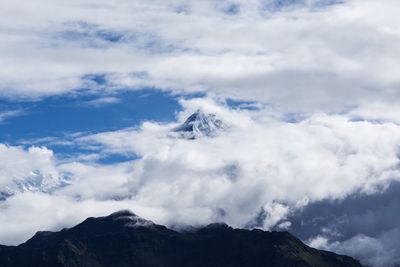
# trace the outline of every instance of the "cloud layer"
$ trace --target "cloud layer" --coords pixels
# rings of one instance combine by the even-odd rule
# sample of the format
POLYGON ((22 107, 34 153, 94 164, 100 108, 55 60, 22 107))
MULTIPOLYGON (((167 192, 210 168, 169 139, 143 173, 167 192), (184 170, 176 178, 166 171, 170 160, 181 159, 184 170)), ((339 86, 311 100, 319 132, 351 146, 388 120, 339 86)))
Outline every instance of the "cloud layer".
POLYGON ((10 97, 37 97, 87 88, 100 91, 127 88, 155 87, 178 92, 206 92, 273 103, 290 110, 341 109, 345 106, 366 105, 370 102, 397 103, 399 99, 398 88, 400 81, 396 71, 400 67, 398 61, 399 23, 398 16, 400 5, 396 0, 301 1, 242 0, 228 1, 144 1, 61 1, 36 0, 27 4, 17 1, 7 1, 3 3, 0 32, 2 40, 0 55, 3 64, 9 66, 0 72, 0 94, 10 97), (86 78, 91 74, 103 75, 104 80, 100 83, 86 78))
MULTIPOLYGON (((134 154, 138 158, 124 163, 100 164, 87 157, 63 160, 55 158, 46 148, 32 148, 28 150, 6 146, 3 150, 9 159, 10 151, 16 151, 17 157, 28 162, 32 153, 43 155, 45 160, 37 159, 28 165, 27 169, 42 169, 43 174, 55 172, 60 176, 68 176, 71 184, 50 193, 23 193, 9 198, 1 204, 1 224, 4 230, 0 231, 0 242, 11 244, 21 242, 40 229, 59 229, 76 223, 88 216, 106 214, 114 209, 129 208, 149 219, 170 225, 190 224, 195 225, 224 221, 236 227, 257 227, 265 229, 293 229, 314 245, 357 256, 369 262, 378 261, 377 257, 368 258, 370 254, 359 247, 369 237, 378 245, 368 249, 379 251, 381 246, 388 246, 395 249, 383 233, 374 235, 368 230, 381 216, 370 215, 371 221, 362 220, 365 224, 356 223, 359 227, 346 236, 347 226, 337 231, 346 238, 339 239, 323 230, 332 227, 323 220, 310 229, 305 226, 299 226, 298 220, 313 220, 321 215, 331 201, 348 201, 355 196, 381 196, 392 182, 399 180, 399 164, 400 126, 391 122, 379 123, 368 121, 352 120, 350 114, 334 115, 319 113, 295 122, 281 119, 270 107, 252 110, 231 108, 225 104, 208 98, 181 100, 183 111, 177 116, 177 122, 162 124, 147 121, 137 128, 87 135, 74 135, 71 142, 79 146, 95 149, 99 155, 134 154), (189 115, 198 109, 214 113, 230 127, 215 137, 203 137, 193 140, 179 138, 170 132, 189 115), (319 212, 296 216, 312 205, 326 201, 319 212), (43 219, 36 214, 47 214, 43 219), (21 224, 15 227, 15 222, 20 220, 21 224)), ((346 213, 346 207, 362 208, 365 201, 355 204, 342 206, 334 218, 341 218, 340 212, 346 213)), ((16 168, 10 168, 5 177, 11 177, 16 168)))
POLYGON ((399 226, 400 220, 397 210, 400 203, 399 193, 400 185, 398 182, 394 182, 385 190, 377 194, 368 195, 364 194, 358 194, 350 197, 342 201, 324 201, 313 203, 295 214, 290 220, 293 222, 291 230, 298 234, 304 239, 309 239, 310 244, 319 248, 336 251, 343 254, 349 254, 362 260, 367 266, 395 266, 399 264, 400 260, 398 256, 400 252, 399 250, 400 230, 399 226))

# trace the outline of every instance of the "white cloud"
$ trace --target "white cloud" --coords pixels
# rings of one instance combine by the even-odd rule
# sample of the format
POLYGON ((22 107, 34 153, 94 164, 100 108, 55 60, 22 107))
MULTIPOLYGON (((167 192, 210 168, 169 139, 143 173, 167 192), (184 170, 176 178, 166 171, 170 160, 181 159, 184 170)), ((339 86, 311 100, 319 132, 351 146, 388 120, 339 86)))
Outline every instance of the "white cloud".
MULTIPOLYGON (((70 176, 71 184, 48 194, 40 193, 27 193, 14 195, 0 204, 0 223, 3 227, 0 231, 0 243, 15 244, 25 240, 38 230, 55 230, 76 224, 87 216, 103 215, 122 208, 128 208, 147 218, 163 224, 205 224, 217 221, 224 221, 236 227, 252 226, 267 229, 292 229, 291 214, 319 200, 343 200, 355 194, 380 194, 392 181, 399 180, 398 160, 398 149, 400 145, 400 126, 394 123, 361 121, 352 120, 355 111, 340 115, 321 113, 314 113, 297 122, 287 122, 280 113, 267 106, 254 110, 237 110, 230 108, 222 102, 206 98, 181 100, 183 111, 177 115, 177 122, 162 124, 154 122, 145 122, 139 127, 90 135, 78 134, 69 142, 79 146, 97 148, 99 155, 120 154, 134 154, 139 158, 122 163, 106 164, 96 163, 96 157, 79 155, 75 159, 57 160, 49 149, 35 147, 28 149, 3 146, 2 181, 10 182, 16 177, 24 177, 34 170, 56 177, 70 176), (200 108, 206 112, 213 112, 229 126, 228 130, 213 138, 204 137, 193 140, 180 139, 169 133, 190 114, 200 108), (46 214, 44 221, 42 214, 46 214)), ((331 249, 340 252, 337 248, 346 248, 331 240, 322 236, 311 244, 318 246, 327 246, 331 249)), ((377 261, 381 254, 364 258, 366 251, 344 251, 370 262, 377 261)), ((379 244, 392 248, 387 239, 379 239, 379 244)))
POLYGON ((330 109, 340 109, 344 106, 366 104, 373 99, 384 103, 399 100, 398 87, 400 81, 396 71, 399 67, 398 59, 399 25, 398 14, 400 7, 398 1, 349 0, 339 4, 315 7, 324 1, 307 1, 307 6, 292 8, 288 11, 271 12, 262 8, 267 1, 234 1, 240 8, 236 16, 224 13, 230 2, 218 4, 214 1, 133 1, 64 1, 56 3, 46 0, 35 0, 28 4, 17 1, 7 1, 3 3, 1 18, 1 61, 9 67, 0 71, 1 95, 33 97, 67 92, 86 84, 81 79, 84 75, 96 73, 105 74, 109 80, 106 88, 90 85, 99 90, 112 90, 118 88, 150 86, 184 92, 203 91, 242 98, 274 103, 291 110, 330 109))
POLYGON ((148 122, 143 124, 139 129, 130 129, 93 135, 79 138, 77 142, 102 145, 104 153, 134 153, 141 158, 133 162, 134 166, 127 183, 132 199, 146 206, 162 208, 169 214, 171 222, 204 223, 216 220, 224 220, 236 226, 244 226, 262 211, 266 214, 266 220, 261 224, 268 228, 282 222, 291 209, 296 209, 315 201, 326 199, 342 199, 355 192, 375 193, 394 179, 398 179, 398 147, 400 143, 398 126, 390 123, 378 124, 365 121, 351 121, 344 115, 317 114, 297 123, 288 123, 265 115, 270 113, 264 110, 251 111, 233 110, 205 99, 196 99, 182 102, 185 109, 179 117, 184 117, 201 106, 219 115, 230 127, 227 132, 214 138, 201 138, 194 140, 171 138, 169 131, 175 127, 175 123, 162 125, 148 122))
POLYGON ((376 238, 371 237, 360 234, 350 239, 339 242, 330 242, 325 237, 318 236, 310 241, 311 246, 321 249, 334 251, 342 254, 349 255, 362 260, 362 263, 368 266, 380 267, 391 266, 397 266, 400 262, 398 246, 399 246, 400 229, 395 229, 388 231, 376 238))
POLYGON ((88 101, 85 103, 91 106, 98 107, 109 105, 116 104, 120 102, 120 99, 115 97, 101 97, 93 100, 88 101))
POLYGON ((96 216, 103 216, 124 208, 134 208, 140 213, 146 215, 145 209, 142 209, 131 204, 112 200, 104 201, 87 200, 81 202, 71 197, 55 195, 48 195, 41 193, 32 193, 28 192, 23 194, 19 194, 0 203, 0 209, 1 213, 0 220, 2 227, 0 234, 1 244, 19 244, 31 237, 39 230, 59 230, 65 227, 70 227, 79 223, 89 217, 96 216))
POLYGON ((110 199, 116 199, 127 198, 129 193, 128 188, 125 187, 132 172, 132 162, 118 164, 106 165, 104 166, 96 164, 91 164, 76 162, 71 162, 67 163, 59 164, 58 168, 61 172, 66 173, 73 178, 72 184, 70 186, 60 189, 55 193, 59 195, 66 195, 80 199, 86 199, 95 198, 99 200, 110 199))
POLYGON ((60 184, 62 178, 56 166, 53 155, 53 152, 43 147, 31 147, 26 150, 20 147, 7 146, 3 144, 0 144, 0 192, 5 193, 14 193, 25 189, 38 190, 50 190, 55 186, 60 184))
POLYGON ((393 182, 384 189, 372 194, 354 194, 345 199, 338 201, 327 200, 313 203, 311 203, 295 213, 290 215, 287 220, 292 222, 291 232, 305 240, 312 246, 339 253, 349 255, 361 260, 365 266, 374 266, 378 267, 389 266, 396 266, 400 264, 400 242, 400 230, 399 226, 400 218, 398 211, 398 207, 400 202, 399 192, 400 186, 400 182, 393 182))

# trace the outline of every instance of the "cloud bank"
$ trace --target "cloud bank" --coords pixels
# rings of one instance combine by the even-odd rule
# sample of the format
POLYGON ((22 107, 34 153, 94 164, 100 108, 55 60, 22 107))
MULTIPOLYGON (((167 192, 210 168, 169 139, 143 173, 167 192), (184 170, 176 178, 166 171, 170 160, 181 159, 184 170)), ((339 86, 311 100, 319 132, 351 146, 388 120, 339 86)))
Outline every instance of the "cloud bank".
POLYGON ((86 89, 97 91, 154 87, 177 92, 206 92, 221 95, 276 104, 290 110, 340 110, 347 106, 364 106, 372 102, 383 104, 397 103, 399 99, 398 88, 400 80, 396 70, 400 68, 398 60, 399 24, 398 16, 400 4, 394 0, 373 1, 366 0, 330 1, 326 0, 288 1, 261 0, 243 1, 161 1, 157 0, 145 1, 63 1, 35 0, 27 4, 19 1, 4 1, 2 10, 0 35, 2 40, 0 51, 1 62, 8 67, 0 72, 0 92, 3 96, 12 97, 34 98, 86 89), (101 75, 102 81, 89 79, 90 75, 101 75))
MULTIPOLYGON (((75 224, 88 216, 106 214, 114 209, 129 208, 141 215, 157 222, 175 226, 184 224, 199 225, 219 221, 224 221, 236 227, 256 227, 264 229, 294 230, 314 245, 357 256, 375 266, 384 266, 377 261, 382 245, 397 251, 396 247, 385 238, 385 232, 366 231, 383 216, 370 215, 371 221, 360 219, 365 224, 350 223, 360 227, 345 235, 349 228, 344 226, 338 233, 348 238, 339 239, 325 233, 333 226, 322 220, 309 230, 307 220, 317 219, 329 205, 325 205, 317 212, 296 216, 316 203, 348 200, 355 196, 382 196, 394 181, 399 181, 399 162, 400 128, 397 124, 389 122, 378 123, 351 119, 351 113, 339 115, 319 113, 297 121, 284 120, 270 107, 258 109, 234 109, 223 103, 207 98, 181 100, 183 111, 177 115, 177 121, 170 123, 145 122, 139 127, 87 135, 75 135, 72 142, 79 146, 96 148, 98 154, 135 154, 137 159, 123 163, 101 164, 81 158, 63 160, 55 158, 46 148, 32 148, 28 150, 4 146, 5 153, 16 150, 19 158, 29 158, 32 153, 43 155, 45 160, 36 160, 28 165, 27 169, 41 169, 44 174, 54 172, 61 176, 69 177, 70 184, 50 193, 19 193, 2 202, 0 224, 4 226, 0 234, 0 242, 11 244, 22 242, 39 229, 58 229, 75 224), (170 134, 186 117, 198 109, 213 113, 222 118, 229 128, 215 137, 203 137, 192 140, 179 138, 170 134), (373 240, 368 249, 376 251, 378 256, 374 257, 360 246, 365 243, 366 238, 373 240), (298 226, 300 218, 306 222, 306 226, 298 226), (15 227, 15 220, 22 220, 21 224, 15 227), (47 214, 43 219, 36 214, 47 214)), ((365 200, 355 205, 345 205, 337 209, 337 218, 341 218, 341 212, 346 214, 346 207, 362 208, 365 200)), ((7 178, 17 168, 10 168, 7 178)), ((390 261, 398 261, 391 256, 390 261)), ((378 206, 373 212, 379 212, 378 206)))

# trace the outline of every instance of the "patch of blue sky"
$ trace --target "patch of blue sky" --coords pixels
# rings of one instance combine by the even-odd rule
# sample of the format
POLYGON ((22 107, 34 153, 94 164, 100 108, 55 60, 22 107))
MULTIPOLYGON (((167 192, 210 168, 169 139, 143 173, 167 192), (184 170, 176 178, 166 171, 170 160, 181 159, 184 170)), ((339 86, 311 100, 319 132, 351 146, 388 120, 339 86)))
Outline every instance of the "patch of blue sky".
POLYGON ((114 45, 125 44, 130 48, 146 51, 150 53, 170 53, 176 51, 184 52, 191 50, 180 46, 179 45, 168 42, 157 35, 153 33, 134 30, 130 31, 120 31, 113 29, 108 29, 102 28, 98 25, 84 22, 71 22, 65 24, 62 30, 61 30, 55 34, 56 40, 60 39, 64 42, 72 43, 83 47, 106 48, 114 45))
POLYGON ((227 100, 226 98, 226 103, 230 108, 235 109, 255 110, 259 110, 261 108, 260 103, 258 103, 254 101, 246 101, 234 99, 228 98, 227 100))
MULTIPOLYGON (((0 125, 0 142, 12 145, 19 145, 27 147, 32 145, 45 146, 53 150, 59 158, 66 159, 97 155, 94 159, 97 163, 105 164, 133 160, 137 158, 135 154, 113 154, 103 152, 100 144, 86 145, 75 142, 75 139, 85 135, 138 127, 143 121, 153 121, 164 123, 175 121, 177 112, 181 111, 180 99, 186 99, 206 97, 205 93, 196 93, 180 95, 151 88, 143 88, 139 90, 129 90, 107 91, 109 76, 105 74, 90 74, 81 78, 90 86, 84 86, 79 90, 72 93, 44 98, 40 100, 20 100, 0 98, 0 111, 18 110, 18 115, 6 117, 0 125)), ((257 109, 257 103, 253 102, 228 99, 227 103, 230 107, 240 109, 257 109)), ((146 77, 146 73, 137 73, 138 77, 146 77)))
MULTIPOLYGON (((104 73, 88 74, 81 77, 81 86, 74 91, 73 93, 77 95, 84 95, 97 94, 101 91, 106 91, 111 88, 117 89, 127 89, 121 87, 118 83, 114 84, 114 80, 116 80, 120 77, 118 73, 114 73, 110 72, 111 73, 104 73)), ((127 77, 133 78, 139 80, 146 80, 150 79, 148 72, 144 71, 140 71, 136 72, 133 72, 125 74, 127 77)), ((152 89, 150 88, 143 88, 146 89, 152 89)))
POLYGON ((292 124, 298 123, 304 120, 308 117, 307 114, 301 113, 288 113, 284 115, 283 120, 284 121, 288 123, 294 123, 292 124))
POLYGON ((153 54, 159 54, 177 52, 188 52, 193 50, 176 44, 175 44, 162 39, 162 38, 152 33, 138 32, 134 32, 127 35, 126 40, 128 43, 137 49, 141 50, 146 51, 153 54))
POLYGON ((314 3, 314 7, 325 7, 334 5, 341 4, 345 3, 345 0, 319 0, 314 3))
POLYGON ((366 118, 360 115, 354 115, 350 117, 349 121, 354 122, 367 122, 371 124, 374 124, 379 125, 388 123, 393 124, 393 123, 397 124, 398 123, 394 122, 391 120, 380 118, 366 118))
POLYGON ((344 0, 316 0, 312 1, 302 0, 266 0, 262 6, 262 10, 265 11, 272 12, 287 11, 294 10, 300 8, 306 7, 308 8, 315 9, 322 8, 338 4, 344 3, 344 0))
POLYGON ((138 159, 141 157, 136 154, 132 152, 128 153, 117 152, 113 153, 105 152, 103 151, 101 146, 94 147, 89 149, 78 145, 70 146, 63 146, 53 145, 51 146, 45 146, 50 148, 55 151, 56 155, 59 160, 64 162, 73 161, 88 162, 92 162, 103 165, 108 164, 112 164, 133 161, 138 159))
POLYGON ((75 40, 83 40, 88 41, 100 39, 101 40, 114 43, 119 42, 123 38, 123 34, 118 33, 104 30, 86 31, 81 31, 67 30, 61 33, 63 38, 65 39, 74 41, 75 40))
MULTIPOLYGON (((0 107, 5 107, 8 109, 18 109, 24 111, 22 115, 8 119, 6 123, 0 124, 0 143, 18 144, 21 140, 37 139, 47 137, 61 137, 69 134, 87 132, 94 133, 115 130, 132 127, 135 127, 144 121, 148 121, 169 122, 174 120, 176 112, 183 108, 179 105, 179 96, 174 96, 167 92, 156 90, 148 90, 144 89, 135 91, 121 91, 112 95, 84 94, 50 97, 34 102, 29 101, 13 102, 10 100, 0 100, 0 107), (105 97, 110 97, 120 100, 116 101, 106 102, 102 105, 93 105, 92 102, 105 97)), ((49 147, 53 142, 49 142, 49 147)))
MULTIPOLYGON (((255 111, 268 108, 271 107, 270 104, 266 103, 262 103, 254 101, 246 101, 234 99, 228 99, 230 98, 226 99, 226 103, 230 108, 235 109, 246 110, 255 111)), ((280 119, 285 122, 290 123, 298 123, 304 120, 308 117, 308 115, 304 113, 285 113, 278 119, 280 119)))
POLYGON ((107 83, 107 74, 103 73, 105 74, 88 74, 83 76, 82 79, 83 81, 87 81, 92 82, 99 85, 103 85, 107 83))
POLYGON ((109 42, 116 43, 121 41, 124 36, 123 34, 116 32, 108 31, 104 30, 100 30, 96 32, 96 36, 100 38, 109 42))
POLYGON ((96 162, 103 165, 112 164, 123 162, 131 161, 135 160, 139 158, 137 155, 133 154, 108 154, 104 156, 99 158, 96 162))
POLYGON ((268 11, 275 12, 284 10, 297 8, 299 7, 306 6, 306 0, 275 0, 271 1, 265 1, 265 2, 262 6, 263 11, 268 11))
POLYGON ((185 4, 181 4, 173 6, 173 10, 177 13, 180 14, 186 14, 190 13, 190 9, 189 5, 185 4))
POLYGON ((72 22, 64 24, 63 29, 55 34, 55 37, 61 38, 64 41, 75 42, 87 46, 95 47, 104 45, 108 43, 118 43, 122 41, 125 35, 125 33, 113 30, 104 29, 95 24, 83 22, 72 22))
POLYGON ((234 3, 227 3, 221 7, 221 9, 225 14, 233 16, 238 15, 240 12, 240 4, 234 3))

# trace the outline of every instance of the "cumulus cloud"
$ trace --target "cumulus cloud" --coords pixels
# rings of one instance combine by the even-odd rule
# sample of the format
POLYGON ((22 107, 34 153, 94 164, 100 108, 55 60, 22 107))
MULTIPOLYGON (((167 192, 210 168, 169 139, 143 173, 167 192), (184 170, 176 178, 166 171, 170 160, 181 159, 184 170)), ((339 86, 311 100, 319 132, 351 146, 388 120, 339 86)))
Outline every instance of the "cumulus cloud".
POLYGON ((313 245, 362 258, 366 262, 379 266, 382 257, 378 245, 396 250, 394 244, 385 239, 385 232, 398 229, 391 222, 391 209, 384 209, 385 203, 373 206, 373 196, 384 196, 395 202, 393 190, 389 190, 394 181, 399 181, 399 162, 400 128, 396 123, 361 120, 354 120, 351 110, 344 114, 313 113, 299 120, 288 119, 270 106, 261 106, 256 109, 234 109, 222 101, 209 98, 181 100, 183 109, 177 116, 177 121, 169 123, 145 122, 138 127, 94 134, 74 134, 70 142, 76 146, 96 148, 100 155, 131 154, 137 158, 122 163, 104 164, 96 162, 95 158, 80 156, 74 159, 57 159, 49 149, 35 147, 27 149, 3 146, 5 160, 3 169, 9 170, 5 176, 10 181, 15 177, 24 177, 36 169, 56 177, 68 177, 70 184, 49 192, 21 193, 7 198, 1 205, 1 223, 6 231, 0 231, 1 243, 15 244, 27 239, 36 230, 54 230, 77 223, 87 216, 102 215, 121 208, 130 208, 142 216, 167 225, 186 224, 199 225, 219 221, 224 221, 236 227, 254 227, 266 229, 287 229, 297 234, 304 240, 313 240, 313 245), (171 135, 172 130, 198 109, 215 114, 229 126, 224 132, 213 137, 202 137, 190 140, 171 135), (374 239, 375 254, 368 253, 354 242, 374 239), (22 215, 31 223, 21 223, 16 231, 10 230, 22 215), (361 207, 373 207, 373 215, 361 207), (387 218, 383 224, 374 218, 387 218), (37 214, 47 214, 45 221, 37 214), (356 197, 361 195, 365 197, 358 202, 356 197), (327 209, 334 217, 326 214, 327 209))
POLYGON ((17 97, 38 97, 51 94, 58 94, 87 87, 99 91, 131 88, 156 87, 177 92, 194 92, 203 91, 240 98, 274 103, 291 110, 338 109, 348 106, 365 104, 372 100, 385 103, 399 100, 398 88, 399 80, 397 73, 399 49, 398 14, 400 6, 396 0, 372 1, 358 0, 336 1, 325 0, 313 1, 184 1, 113 1, 65 1, 56 4, 47 0, 36 0, 28 4, 17 1, 6 1, 3 5, 1 20, 1 59, 8 67, 0 72, 1 95, 17 97), (107 81, 107 88, 86 83, 85 77, 89 74, 102 74, 107 81))
POLYGON ((0 144, 0 197, 2 193, 6 195, 27 190, 39 190, 46 191, 50 190, 56 186, 60 185, 62 178, 54 162, 53 152, 43 147, 31 147, 27 150, 20 147, 14 147, 0 144))
MULTIPOLYGON (((203 138, 192 141, 170 138, 168 134, 175 124, 165 125, 146 123, 138 130, 132 130, 104 133, 86 137, 86 141, 97 142, 105 146, 105 150, 125 152, 131 150, 142 158, 135 162, 135 172, 129 183, 134 191, 134 198, 152 205, 169 209, 174 206, 177 213, 201 206, 208 211, 196 216, 186 216, 193 219, 192 223, 210 221, 223 214, 220 219, 237 226, 242 226, 249 222, 262 209, 272 212, 276 210, 271 205, 276 201, 295 207, 323 199, 341 199, 357 191, 373 193, 398 176, 398 127, 394 124, 376 124, 364 121, 351 121, 346 116, 319 114, 297 123, 289 123, 263 117, 261 111, 237 111, 215 105, 213 111, 223 118, 230 127, 230 131, 215 138, 203 138)), ((202 101, 195 100, 184 103, 194 111, 202 101)), ((176 220, 182 214, 173 214, 176 220)), ((212 106, 208 101, 204 105, 212 106)))

